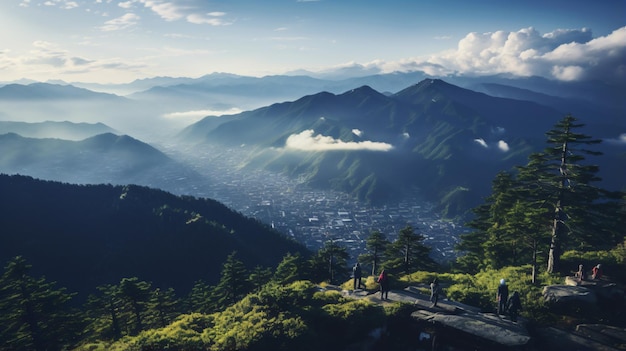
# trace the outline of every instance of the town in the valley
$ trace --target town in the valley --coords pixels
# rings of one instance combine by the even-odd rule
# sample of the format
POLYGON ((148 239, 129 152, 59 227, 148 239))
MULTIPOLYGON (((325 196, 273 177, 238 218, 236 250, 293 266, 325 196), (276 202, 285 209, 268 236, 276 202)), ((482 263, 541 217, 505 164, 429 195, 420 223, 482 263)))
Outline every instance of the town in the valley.
POLYGON ((200 184, 190 184, 181 179, 176 182, 174 192, 199 197, 214 199, 245 215, 259 220, 302 243, 312 250, 320 249, 329 239, 346 248, 352 260, 356 260, 358 256, 366 251, 366 240, 373 231, 380 231, 392 242, 400 231, 408 225, 412 226, 415 232, 424 236, 424 244, 431 247, 431 257, 440 263, 452 260, 456 254, 454 248, 460 236, 467 228, 458 223, 443 219, 432 211, 432 205, 421 200, 417 190, 402 200, 382 206, 374 206, 356 201, 347 194, 334 191, 312 189, 282 175, 260 170, 240 170, 242 155, 238 150, 222 150, 218 152, 210 148, 195 147, 183 150, 176 146, 161 146, 164 151, 188 166, 208 180, 200 184))

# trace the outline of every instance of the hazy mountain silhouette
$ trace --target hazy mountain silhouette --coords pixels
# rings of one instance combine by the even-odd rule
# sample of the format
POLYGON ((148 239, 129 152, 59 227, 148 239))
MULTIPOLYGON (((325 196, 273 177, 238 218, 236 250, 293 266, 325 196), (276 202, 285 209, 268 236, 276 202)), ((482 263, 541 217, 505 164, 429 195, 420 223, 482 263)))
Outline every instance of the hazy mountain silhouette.
POLYGON ((43 179, 82 184, 140 184, 174 191, 180 187, 179 183, 184 182, 184 185, 202 182, 201 178, 150 145, 125 135, 120 136, 110 133, 102 134, 79 141, 72 141, 57 139, 46 139, 26 138, 14 133, 0 135, 0 147, 3 151, 0 155, 0 172, 10 174, 21 174, 43 179))
POLYGON ((9 121, 0 121, 0 134, 11 133, 15 133, 25 137, 36 138, 54 138, 70 140, 80 140, 100 134, 107 133, 116 133, 116 131, 102 123, 87 123, 57 122, 49 121, 37 123, 33 123, 9 121))

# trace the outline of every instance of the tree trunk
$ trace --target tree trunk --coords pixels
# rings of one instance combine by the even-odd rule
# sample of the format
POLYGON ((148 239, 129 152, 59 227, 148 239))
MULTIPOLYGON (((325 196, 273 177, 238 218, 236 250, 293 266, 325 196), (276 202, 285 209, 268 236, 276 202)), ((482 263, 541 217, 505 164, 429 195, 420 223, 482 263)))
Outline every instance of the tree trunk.
POLYGON ((537 266, 537 241, 533 239, 533 245, 532 264, 531 284, 536 284, 537 266))

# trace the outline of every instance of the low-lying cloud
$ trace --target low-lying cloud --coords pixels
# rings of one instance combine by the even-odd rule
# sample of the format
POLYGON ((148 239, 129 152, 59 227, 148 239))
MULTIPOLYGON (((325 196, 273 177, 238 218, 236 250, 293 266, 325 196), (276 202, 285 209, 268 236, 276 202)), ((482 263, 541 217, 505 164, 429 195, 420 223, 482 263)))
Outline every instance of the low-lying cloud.
POLYGON ((320 134, 314 136, 314 130, 306 130, 298 134, 293 134, 288 137, 285 144, 286 149, 305 151, 319 151, 358 150, 380 151, 385 152, 394 149, 392 145, 387 143, 367 141, 355 142, 347 142, 328 136, 324 136, 320 134))
MULTIPOLYGON (((503 140, 499 140, 496 145, 496 148, 500 150, 500 151, 507 152, 510 150, 508 143, 503 140)), ((477 138, 472 141, 485 148, 490 148, 490 145, 482 138, 477 138)))

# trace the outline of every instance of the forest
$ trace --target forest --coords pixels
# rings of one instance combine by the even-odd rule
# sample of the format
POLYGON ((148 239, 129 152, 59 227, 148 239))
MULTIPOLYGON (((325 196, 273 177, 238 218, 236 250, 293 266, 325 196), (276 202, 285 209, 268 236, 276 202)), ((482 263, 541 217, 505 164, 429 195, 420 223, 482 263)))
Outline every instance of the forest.
MULTIPOLYGON (((337 242, 329 241, 317 252, 308 252, 297 245, 285 244, 283 255, 274 262, 250 259, 233 245, 222 245, 219 275, 187 281, 189 288, 180 280, 175 288, 156 281, 157 274, 146 276, 127 274, 123 266, 113 266, 119 276, 107 283, 87 278, 84 282, 99 282, 76 292, 35 273, 38 265, 47 264, 41 258, 33 265, 26 253, 7 259, 0 282, 0 350, 320 350, 415 350, 418 342, 410 320, 414 305, 402 303, 374 304, 364 299, 353 299, 326 287, 335 286, 348 291, 353 289, 349 261, 358 260, 363 267, 366 290, 373 294, 378 290, 377 275, 383 269, 389 273, 392 289, 402 289, 410 285, 425 288, 435 277, 440 281, 446 298, 493 311, 498 280, 506 278, 511 290, 520 291, 523 306, 522 315, 532 327, 555 325, 567 328, 580 322, 601 323, 626 328, 626 305, 623 294, 626 277, 626 242, 623 226, 626 215, 626 193, 596 187, 598 167, 587 163, 585 155, 599 155, 592 147, 602 142, 581 132, 584 126, 569 114, 546 133, 546 149, 529 156, 527 164, 499 173, 493 181, 491 195, 473 210, 474 216, 466 225, 472 230, 463 236, 458 246, 459 258, 445 266, 434 262, 418 228, 409 225, 399 230, 397 240, 389 241, 384 233, 372 229, 366 241, 367 253, 355 259, 337 242), (585 306, 566 311, 556 311, 541 298, 542 286, 560 283, 581 264, 589 267, 601 263, 606 273, 622 290, 622 300, 607 301, 593 308, 585 306), (384 328, 386 336, 373 340, 370 332, 384 328)), ((184 222, 197 217, 170 207, 184 222)), ((137 238, 150 251, 150 238, 137 238)), ((247 230, 245 226, 237 229, 237 233, 247 230)), ((186 280, 195 275, 184 273, 186 280)), ((249 238, 242 235, 238 242, 249 238)), ((244 248, 251 250, 249 242, 244 248)))

